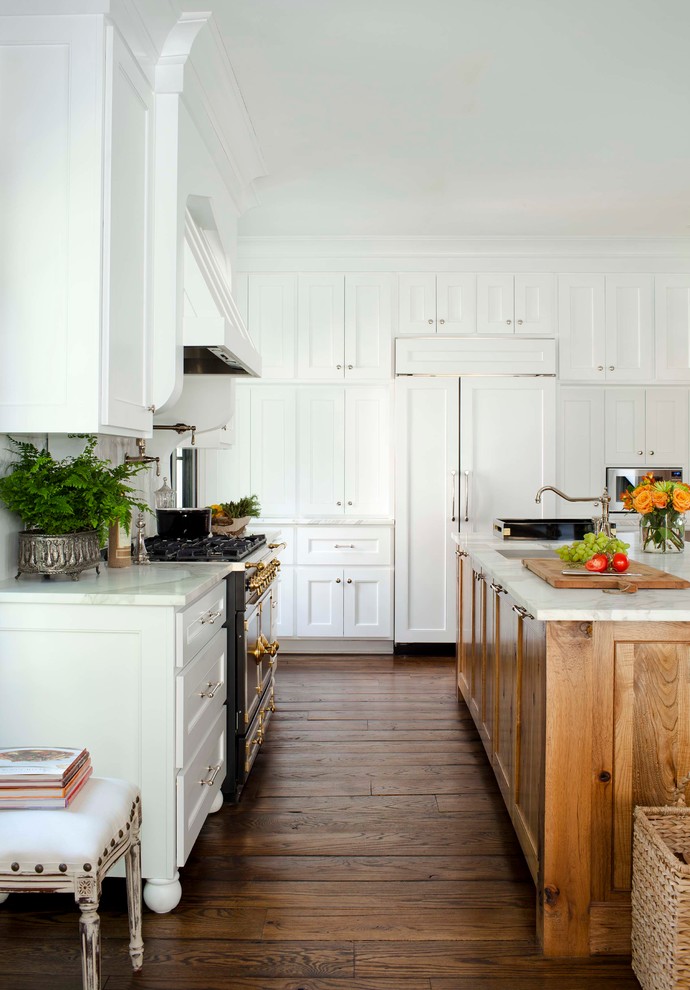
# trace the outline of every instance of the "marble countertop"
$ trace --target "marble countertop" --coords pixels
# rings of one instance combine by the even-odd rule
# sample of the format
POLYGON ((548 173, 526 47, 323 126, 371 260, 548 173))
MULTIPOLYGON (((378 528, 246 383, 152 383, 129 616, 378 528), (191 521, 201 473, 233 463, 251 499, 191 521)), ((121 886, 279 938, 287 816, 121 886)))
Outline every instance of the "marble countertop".
MULTIPOLYGON (((194 563, 154 562, 148 564, 109 569, 106 563, 101 564, 99 576, 94 568, 83 572, 77 582, 66 576, 58 576, 45 579, 40 576, 23 575, 19 578, 0 582, 0 604, 76 604, 185 607, 207 592, 232 571, 244 571, 246 563, 266 555, 266 548, 262 547, 245 560, 234 562, 198 562, 194 563)), ((267 542, 275 542, 279 536, 278 530, 266 532, 267 542)))
MULTIPOLYGON (((505 558, 498 552, 503 549, 524 549, 524 557, 530 557, 530 550, 554 549, 567 541, 539 542, 502 540, 489 536, 464 537, 454 533, 453 541, 469 552, 473 559, 489 572, 507 591, 537 619, 551 621, 690 621, 690 589, 642 589, 631 595, 617 590, 561 589, 554 588, 525 568, 519 558, 505 558)), ((690 544, 685 552, 672 554, 648 554, 640 551, 636 534, 619 534, 630 546, 630 558, 690 581, 690 544)))

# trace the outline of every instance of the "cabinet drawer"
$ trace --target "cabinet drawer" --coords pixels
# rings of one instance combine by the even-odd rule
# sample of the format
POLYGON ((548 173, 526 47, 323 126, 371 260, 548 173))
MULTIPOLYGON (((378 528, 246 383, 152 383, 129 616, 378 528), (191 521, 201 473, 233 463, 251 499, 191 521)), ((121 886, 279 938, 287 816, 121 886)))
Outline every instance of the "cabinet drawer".
POLYGON ((187 767, 178 773, 177 780, 177 866, 184 865, 224 780, 226 772, 226 743, 227 721, 226 709, 223 707, 196 755, 187 767))
POLYGON ((213 637, 226 620, 226 583, 223 579, 219 584, 177 615, 177 629, 178 647, 176 653, 178 667, 185 666, 213 637))
POLYGON ((227 694, 226 672, 227 668, 227 630, 220 628, 213 638, 176 678, 176 767, 184 767, 198 747, 226 700, 227 694))
POLYGON ((378 564, 383 565, 392 564, 392 527, 374 526, 359 526, 355 527, 305 527, 297 530, 297 564, 352 565, 378 564))

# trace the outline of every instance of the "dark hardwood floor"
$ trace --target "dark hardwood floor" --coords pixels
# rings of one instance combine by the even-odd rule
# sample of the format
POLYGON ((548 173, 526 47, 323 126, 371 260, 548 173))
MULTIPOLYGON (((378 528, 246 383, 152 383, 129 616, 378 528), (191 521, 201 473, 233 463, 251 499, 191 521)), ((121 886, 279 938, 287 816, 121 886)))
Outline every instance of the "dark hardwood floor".
MULTIPOLYGON (((210 816, 182 874, 183 899, 173 914, 144 914, 145 962, 141 974, 129 969, 124 880, 106 880, 102 904, 103 984, 106 990, 465 990, 622 990, 639 988, 627 959, 543 960, 534 937, 534 888, 468 711, 455 700, 453 661, 383 657, 280 658, 277 712, 240 804, 210 816)), ((0 907, 0 989, 7 990, 80 990, 78 908, 68 896, 15 895, 0 907)))

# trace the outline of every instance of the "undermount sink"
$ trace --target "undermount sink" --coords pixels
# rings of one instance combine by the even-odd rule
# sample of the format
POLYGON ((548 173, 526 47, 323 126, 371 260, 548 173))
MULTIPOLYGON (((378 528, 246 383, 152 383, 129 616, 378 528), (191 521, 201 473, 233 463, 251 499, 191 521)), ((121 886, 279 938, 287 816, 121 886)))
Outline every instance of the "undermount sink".
POLYGON ((503 549, 498 549, 497 552, 506 558, 512 559, 533 558, 547 558, 556 559, 556 555, 555 550, 543 548, 530 549, 525 547, 510 547, 503 549))

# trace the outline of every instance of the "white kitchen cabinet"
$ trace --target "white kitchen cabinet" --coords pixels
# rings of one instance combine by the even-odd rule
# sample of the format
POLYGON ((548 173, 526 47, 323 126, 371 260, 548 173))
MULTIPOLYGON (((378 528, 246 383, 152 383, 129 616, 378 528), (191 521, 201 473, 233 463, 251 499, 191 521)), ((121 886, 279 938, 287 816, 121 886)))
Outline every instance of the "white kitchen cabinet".
POLYGON ((688 446, 688 389, 684 388, 612 389, 606 390, 606 441, 605 445, 607 466, 687 467, 689 455, 688 446))
MULTIPOLYGON (((88 748, 97 774, 124 778, 141 788, 144 817, 142 832, 142 875, 147 880, 143 898, 155 911, 171 911, 182 896, 178 869, 183 866, 208 814, 222 806, 221 786, 226 774, 227 631, 224 627, 226 582, 222 579, 180 610, 171 605, 112 605, 96 603, 100 589, 76 603, 74 592, 61 601, 59 589, 45 589, 45 602, 4 600, 0 622, 0 745, 50 745, 69 738, 88 748)), ((153 568, 164 567, 169 581, 174 565, 153 565, 148 569, 154 589, 160 589, 153 568)), ((9 593, 21 599, 24 591, 19 585, 9 593)))
MULTIPOLYGON (((597 388, 562 387, 558 394, 558 428, 556 486, 569 495, 579 497, 602 494, 606 479, 605 434, 605 390, 597 388)), ((556 516, 590 518, 599 512, 591 503, 571 503, 558 498, 556 502, 556 516)))
POLYGON ((246 322, 250 336, 262 359, 262 378, 290 380, 296 375, 297 276, 292 274, 251 274, 241 280, 247 284, 242 287, 246 295, 246 322))
POLYGON ((690 275, 659 275, 655 277, 655 378, 659 381, 690 381, 690 275))
POLYGON ((559 371, 561 380, 608 382, 634 382, 651 380, 653 376, 654 319, 652 277, 645 275, 594 275, 564 275, 559 277, 559 371))
POLYGON ((396 380, 395 393, 395 640, 399 643, 431 642, 435 643, 454 642, 456 633, 455 560, 451 535, 459 529, 459 384, 458 379, 404 377, 396 380))
POLYGON ((5 134, 15 133, 18 119, 24 128, 16 140, 4 140, 0 154, 0 212, 3 217, 3 242, 0 253, 3 282, 1 309, 4 345, 0 385, 0 431, 13 433, 94 432, 138 436, 151 430, 151 305, 150 280, 153 97, 145 76, 115 29, 101 17, 4 16, 0 20, 0 88, 13 96, 0 116, 5 134))
POLYGON ((469 378, 460 380, 460 530, 469 533, 490 533, 496 517, 532 517, 553 514, 553 495, 547 494, 540 505, 535 504, 535 493, 542 485, 553 484, 556 473, 555 441, 556 437, 555 383, 553 379, 535 378, 469 378))
POLYGON ((392 278, 386 275, 324 275, 299 275, 297 377, 309 380, 330 381, 345 380, 356 381, 390 378, 392 364, 391 343, 391 316, 392 278))
POLYGON ((263 516, 289 516, 294 514, 296 503, 296 392, 293 386, 266 385, 251 388, 250 409, 250 481, 251 493, 258 495, 263 516))
POLYGON ((554 276, 550 274, 478 274, 477 279, 477 322, 476 329, 477 333, 496 334, 506 333, 543 334, 555 335, 555 287, 554 276))
MULTIPOLYGON (((237 500, 251 493, 251 476, 250 407, 251 389, 243 384, 237 389, 232 437, 233 443, 224 447, 218 442, 213 443, 212 449, 206 449, 202 443, 203 433, 198 439, 198 469, 199 505, 206 505, 237 500)), ((212 432, 222 435, 222 430, 212 432)))
POLYGON ((427 335, 431 333, 448 334, 468 334, 476 332, 476 313, 477 277, 473 274, 461 273, 421 274, 400 274, 398 279, 399 301, 399 334, 427 335))
POLYGON ((329 516, 333 515, 358 516, 387 515, 390 510, 391 457, 389 427, 390 390, 386 386, 341 388, 326 386, 301 388, 298 403, 299 441, 298 445, 299 501, 300 513, 305 516, 329 516))
POLYGON ((392 634, 392 569, 388 567, 344 568, 320 566, 316 567, 299 567, 295 568, 296 634, 300 637, 390 638, 392 634))

